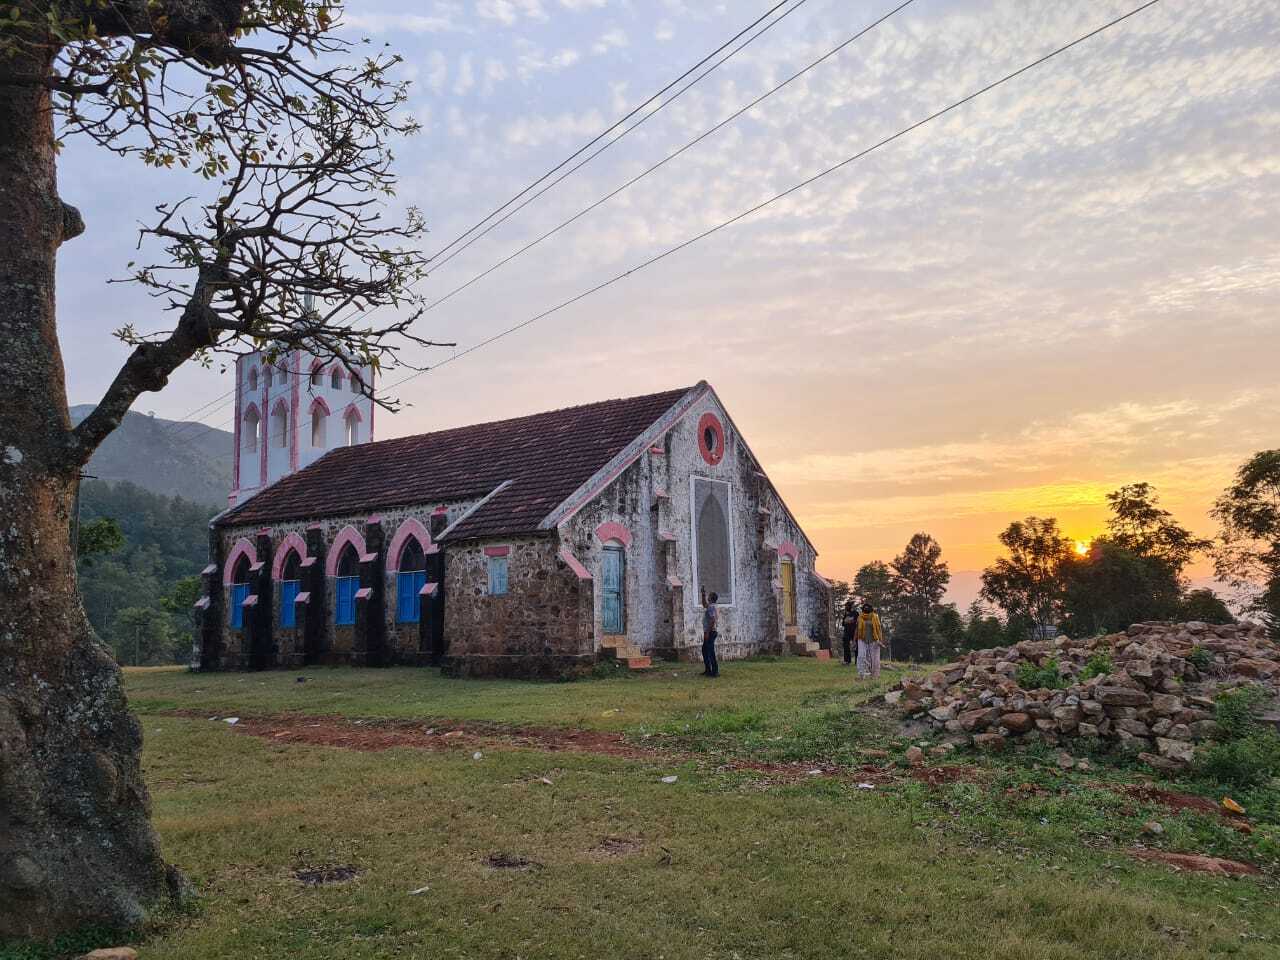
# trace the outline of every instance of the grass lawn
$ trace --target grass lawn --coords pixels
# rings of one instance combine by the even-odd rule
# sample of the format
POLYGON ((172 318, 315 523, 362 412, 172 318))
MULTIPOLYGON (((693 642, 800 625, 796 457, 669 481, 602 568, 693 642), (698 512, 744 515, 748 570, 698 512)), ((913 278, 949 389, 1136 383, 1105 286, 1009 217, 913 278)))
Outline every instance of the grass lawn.
POLYGON ((906 745, 860 704, 874 689, 853 690, 852 673, 836 664, 790 658, 726 664, 720 681, 701 680, 692 666, 663 666, 646 676, 561 685, 444 680, 429 670, 307 670, 302 673, 195 675, 179 671, 127 671, 131 698, 146 727, 145 765, 166 855, 185 870, 203 894, 191 914, 168 919, 136 942, 143 958, 667 958, 1064 958, 1280 957, 1279 813, 1274 789, 1248 796, 1256 832, 1244 836, 1205 814, 1171 812, 1119 792, 1138 772, 1122 766, 1065 774, 1040 754, 947 759, 950 774, 931 786, 894 764, 906 745), (476 741, 366 752, 253 737, 207 717, 287 714, 578 726, 622 735, 640 750, 632 758, 530 748, 491 739, 475 759, 476 741), (1125 850, 1144 840, 1152 845, 1250 860, 1268 871, 1259 878, 1218 879, 1134 861, 1125 850), (733 759, 803 764, 793 777, 726 764, 733 759), (354 867, 346 882, 305 885, 296 873, 354 867), (845 776, 806 776, 814 764, 838 764, 845 776), (1154 819, 1165 828, 1160 838, 1143 837, 1142 824, 1154 819))

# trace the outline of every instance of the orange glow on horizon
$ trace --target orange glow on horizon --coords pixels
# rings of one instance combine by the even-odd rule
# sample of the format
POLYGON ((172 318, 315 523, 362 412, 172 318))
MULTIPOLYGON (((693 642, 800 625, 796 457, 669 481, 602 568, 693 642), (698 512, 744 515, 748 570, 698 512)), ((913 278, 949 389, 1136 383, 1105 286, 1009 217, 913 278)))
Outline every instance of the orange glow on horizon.
POLYGON ((1077 555, 1082 556, 1088 555, 1090 548, 1090 542, 1078 540, 1075 543, 1075 551, 1077 555))

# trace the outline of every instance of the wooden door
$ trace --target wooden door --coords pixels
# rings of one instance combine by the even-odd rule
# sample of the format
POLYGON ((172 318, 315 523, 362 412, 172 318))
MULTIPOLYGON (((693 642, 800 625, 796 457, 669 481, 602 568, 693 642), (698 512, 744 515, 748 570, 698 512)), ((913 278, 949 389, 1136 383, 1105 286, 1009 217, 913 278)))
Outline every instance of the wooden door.
POLYGON ((781 575, 785 624, 787 626, 795 626, 797 622, 796 597, 796 584, 794 563, 790 559, 781 561, 781 575))
POLYGON ((619 635, 625 633, 625 562, 623 549, 615 547, 606 547, 603 552, 602 575, 602 632, 607 635, 619 635))

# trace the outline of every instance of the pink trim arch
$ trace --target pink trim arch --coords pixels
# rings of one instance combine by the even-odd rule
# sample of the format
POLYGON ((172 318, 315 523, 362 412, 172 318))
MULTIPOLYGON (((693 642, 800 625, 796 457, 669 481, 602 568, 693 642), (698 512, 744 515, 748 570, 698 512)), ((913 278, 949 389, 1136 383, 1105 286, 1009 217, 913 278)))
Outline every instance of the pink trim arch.
POLYGON ((275 551, 272 569, 272 581, 279 581, 289 553, 294 551, 298 553, 300 561, 305 561, 307 557, 307 551, 305 541, 295 532, 287 535, 275 551))
POLYGON ((322 396, 314 396, 308 410, 308 415, 313 415, 317 407, 321 409, 326 416, 331 415, 331 409, 322 396))
POLYGON ((610 521, 603 523, 596 528, 595 535, 602 544, 611 541, 618 541, 626 548, 630 548, 632 541, 632 536, 627 528, 619 523, 610 521))
POLYGON ((223 568, 223 585, 229 587, 232 583, 233 570, 241 558, 247 556, 252 564, 257 564, 256 548, 247 538, 240 538, 236 543, 229 554, 223 568))
POLYGON ((363 416, 355 402, 351 402, 346 408, 343 413, 343 420, 355 418, 357 422, 363 422, 363 416))
POLYGON ((326 558, 326 577, 333 577, 337 576, 337 567, 340 555, 345 547, 349 544, 354 545, 359 556, 363 558, 366 554, 365 542, 361 534, 352 525, 347 525, 338 534, 328 552, 326 558))
POLYGON ((784 541, 777 549, 779 559, 789 558, 794 562, 798 557, 798 549, 795 544, 789 541, 784 541))
POLYGON ((426 553, 432 542, 428 529, 418 520, 410 517, 401 523, 393 537, 387 550, 387 573, 398 573, 400 555, 407 541, 413 536, 426 553))

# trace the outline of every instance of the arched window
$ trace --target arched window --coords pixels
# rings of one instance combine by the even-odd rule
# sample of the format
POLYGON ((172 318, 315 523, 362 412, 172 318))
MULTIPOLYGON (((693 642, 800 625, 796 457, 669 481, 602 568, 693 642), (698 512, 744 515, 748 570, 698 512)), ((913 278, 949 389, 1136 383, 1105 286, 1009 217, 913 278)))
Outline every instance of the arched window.
POLYGON ((271 441, 275 446, 284 448, 289 446, 288 429, 288 411, 284 404, 280 402, 272 412, 271 425, 271 441))
POLYGON ((345 444, 349 446, 356 445, 359 441, 359 419, 358 414, 354 411, 350 411, 345 418, 345 444))
POLYGON ((330 385, 332 389, 338 390, 342 388, 343 384, 343 372, 341 367, 335 365, 330 376, 330 385))
POLYGON ((323 383, 323 368, 318 364, 311 370, 310 377, 310 387, 320 387, 323 383))
POLYGON ((362 394, 362 380, 359 374, 354 371, 351 375, 350 382, 351 392, 355 394, 362 394))
POLYGON ((718 593, 718 602, 722 605, 733 604, 732 548, 731 529, 728 520, 730 514, 730 487, 726 482, 695 478, 692 482, 694 503, 696 568, 700 598, 713 592, 718 593))
POLYGON ((248 374, 248 389, 252 391, 256 391, 258 386, 258 374, 256 365, 250 367, 248 374))
POLYGON ((272 366, 268 364, 264 369, 265 385, 268 390, 272 388, 274 379, 272 366))
POLYGON ((257 451, 260 427, 260 419, 256 408, 251 408, 245 413, 242 437, 242 445, 245 451, 252 453, 257 451))
POLYGON ((323 407, 318 404, 312 409, 311 430, 311 446, 318 448, 326 447, 327 412, 323 407))
POLYGON ((625 555, 623 546, 615 541, 605 545, 602 552, 602 632, 608 635, 619 635, 625 633, 625 555))
POLYGON ((420 593, 426 582, 425 555, 422 547, 416 537, 410 536, 400 553, 397 578, 397 621, 402 622, 419 622, 421 614, 421 600, 420 593))
POLYGON ((244 625, 244 611, 243 604, 249 595, 250 562, 248 557, 241 557, 233 569, 230 600, 231 604, 231 627, 238 629, 242 629, 244 625))
POLYGON ((282 627, 292 628, 296 626, 296 602, 300 589, 300 582, 301 560, 296 550, 291 549, 284 563, 281 577, 280 598, 280 613, 279 620, 282 627))
POLYGON ((348 543, 339 558, 336 573, 335 593, 336 599, 335 624, 348 625, 355 623, 355 595, 359 587, 359 560, 355 547, 348 543))

